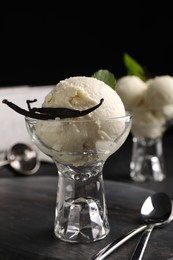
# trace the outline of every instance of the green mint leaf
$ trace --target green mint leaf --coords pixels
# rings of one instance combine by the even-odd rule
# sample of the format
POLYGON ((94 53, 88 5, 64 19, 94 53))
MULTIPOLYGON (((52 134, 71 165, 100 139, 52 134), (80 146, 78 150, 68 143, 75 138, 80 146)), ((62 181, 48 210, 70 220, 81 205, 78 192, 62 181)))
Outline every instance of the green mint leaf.
POLYGON ((116 83, 116 79, 114 75, 114 74, 109 71, 104 69, 101 69, 97 71, 91 76, 98 79, 102 81, 108 85, 115 90, 116 83))
POLYGON ((133 58, 128 54, 126 52, 124 55, 124 64, 127 70, 127 74, 130 75, 134 75, 140 78, 144 81, 146 81, 147 77, 146 78, 145 72, 142 66, 133 58))

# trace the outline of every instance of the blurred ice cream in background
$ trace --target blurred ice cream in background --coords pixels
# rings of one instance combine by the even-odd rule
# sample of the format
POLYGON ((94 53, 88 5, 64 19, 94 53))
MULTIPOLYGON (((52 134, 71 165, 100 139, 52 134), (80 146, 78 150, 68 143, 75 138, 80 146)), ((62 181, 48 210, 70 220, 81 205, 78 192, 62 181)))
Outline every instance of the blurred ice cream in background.
POLYGON ((156 76, 145 81, 136 76, 129 75, 121 78, 117 81, 116 90, 120 96, 126 108, 132 112, 133 116, 133 121, 131 131, 133 136, 132 141, 133 141, 132 154, 130 166, 130 176, 135 181, 142 182, 147 180, 162 181, 166 176, 163 150, 162 137, 168 126, 171 126, 173 121, 173 77, 168 75, 156 76))
POLYGON ((132 76, 128 75, 121 78, 117 81, 116 90, 123 102, 125 106, 128 110, 132 111, 133 115, 133 119, 132 132, 137 136, 141 136, 149 138, 156 138, 161 135, 165 129, 167 121, 173 118, 173 77, 167 75, 161 76, 157 76, 148 80, 144 82, 143 80, 136 76, 132 76))

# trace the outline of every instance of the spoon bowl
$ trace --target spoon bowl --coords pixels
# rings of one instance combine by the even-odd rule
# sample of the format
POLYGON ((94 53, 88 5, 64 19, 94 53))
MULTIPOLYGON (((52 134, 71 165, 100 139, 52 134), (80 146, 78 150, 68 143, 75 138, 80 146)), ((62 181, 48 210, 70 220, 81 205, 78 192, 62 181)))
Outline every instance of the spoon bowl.
POLYGON ((173 218, 173 207, 172 202, 170 198, 166 193, 161 192, 153 194, 146 199, 141 209, 141 216, 144 222, 148 224, 147 228, 144 231, 132 255, 131 260, 141 260, 143 256, 145 250, 150 236, 154 228, 154 227, 163 225, 169 223, 173 218))
POLYGON ((144 202, 141 208, 141 216, 144 222, 148 224, 152 224, 158 226, 156 225, 161 225, 166 223, 169 221, 169 217, 173 215, 171 213, 172 211, 172 202, 170 198, 166 193, 162 192, 158 192, 148 197, 147 198, 144 202))
POLYGON ((0 163, 0 167, 8 164, 17 172, 23 175, 31 175, 35 174, 38 170, 40 166, 40 163, 37 156, 37 152, 34 150, 29 146, 23 143, 18 143, 14 145, 7 151, 6 156, 6 160, 1 162, 0 163))
MULTIPOLYGON (((102 249, 97 253, 91 257, 91 260, 102 260, 104 259, 132 237, 141 232, 148 228, 151 224, 153 229, 154 226, 160 226, 164 224, 169 223, 173 218, 173 204, 170 198, 166 193, 162 192, 157 192, 147 197, 145 201, 143 202, 140 213, 142 221, 144 222, 144 224, 136 228, 125 234, 119 238, 114 240, 102 249)), ((141 251, 141 246, 140 249, 141 251)))

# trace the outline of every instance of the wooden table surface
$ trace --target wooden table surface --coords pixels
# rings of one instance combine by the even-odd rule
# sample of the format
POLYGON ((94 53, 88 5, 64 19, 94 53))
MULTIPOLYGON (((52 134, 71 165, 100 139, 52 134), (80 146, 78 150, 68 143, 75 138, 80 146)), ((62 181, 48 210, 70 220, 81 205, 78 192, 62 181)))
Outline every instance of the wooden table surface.
MULTIPOLYGON (((139 187, 130 183, 127 183, 105 180, 106 198, 108 210, 108 215, 111 228, 110 234, 105 238, 100 241, 88 244, 77 244, 64 242, 55 237, 53 232, 54 224, 54 216, 58 176, 38 176, 36 177, 12 178, 0 178, 0 259, 11 260, 31 260, 29 259, 53 260, 57 259, 62 260, 74 259, 83 260, 89 260, 92 255, 116 238, 136 227, 140 224, 139 211, 140 213, 140 206, 144 200, 148 195, 153 193, 153 191, 145 188, 139 187)), ((173 259, 173 222, 161 228, 156 228, 152 234, 143 259, 145 260, 156 259, 160 260, 173 259)), ((106 259, 115 259, 122 260, 129 259, 140 236, 138 234, 106 259)))
MULTIPOLYGON (((0 168, 0 260, 56 260, 54 259, 65 260, 71 259, 78 260, 89 260, 91 256, 114 239, 118 238, 140 224, 139 215, 141 204, 148 195, 156 191, 162 191, 166 192, 173 198, 173 169, 172 165, 173 151, 173 133, 172 131, 163 137, 165 163, 166 167, 166 179, 159 183, 148 182, 144 183, 136 183, 131 180, 129 176, 129 167, 131 155, 132 142, 130 136, 120 149, 106 161, 104 168, 104 175, 106 194, 106 198, 108 209, 108 215, 111 229, 110 233, 107 237, 100 241, 88 244, 72 244, 61 241, 54 236, 54 219, 56 196, 58 177, 57 170, 54 164, 42 162, 39 170, 36 175, 28 177, 17 174, 8 166, 0 168)), ((145 260, 173 260, 173 222, 166 226, 154 230, 151 237, 143 258, 145 260)), ((141 235, 137 235, 116 251, 107 258, 109 260, 113 259, 124 260, 129 259, 140 236, 141 235)))

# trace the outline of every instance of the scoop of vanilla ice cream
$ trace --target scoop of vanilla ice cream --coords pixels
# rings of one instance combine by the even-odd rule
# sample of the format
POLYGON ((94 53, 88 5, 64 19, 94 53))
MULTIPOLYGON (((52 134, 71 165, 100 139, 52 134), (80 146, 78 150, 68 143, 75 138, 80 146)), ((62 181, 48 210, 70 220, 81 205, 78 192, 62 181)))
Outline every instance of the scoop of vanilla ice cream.
POLYGON ((173 77, 171 76, 166 75, 164 76, 157 76, 149 81, 148 88, 148 89, 145 96, 145 100, 149 107, 161 107, 165 105, 173 104, 173 77))
POLYGON ((156 107, 153 100, 157 99, 157 95, 153 94, 150 87, 153 83, 153 79, 150 79, 144 82, 139 78, 135 76, 126 76, 119 79, 117 86, 117 92, 121 98, 124 102, 125 107, 131 111, 133 115, 133 121, 131 130, 134 135, 139 137, 152 138, 156 138, 162 135, 163 131, 164 133, 166 119, 165 114, 166 113, 170 115, 171 111, 170 107, 165 107, 165 113, 163 107, 158 105, 156 107))
POLYGON ((133 122, 131 130, 134 136, 138 137, 151 138, 156 138, 161 136, 165 129, 165 117, 164 117, 162 109, 155 109, 153 110, 149 108, 144 103, 140 106, 136 107, 132 109, 133 117, 133 122))
POLYGON ((152 108, 162 108, 163 111, 166 118, 167 119, 173 118, 173 77, 168 75, 163 75, 165 76, 157 76, 149 81, 148 88, 145 95, 145 101, 148 106, 152 108))
POLYGON ((75 118, 61 119, 57 118, 56 120, 38 121, 37 126, 37 134, 42 142, 48 147, 52 149, 52 153, 51 156, 55 159, 62 162, 70 162, 76 165, 82 165, 98 158, 104 159, 120 147, 127 137, 128 131, 125 131, 125 121, 121 119, 119 120, 114 120, 115 117, 122 117, 126 114, 123 102, 117 93, 110 87, 103 82, 95 78, 89 77, 80 76, 76 77, 71 77, 61 81, 46 95, 43 105, 45 107, 60 107, 81 110, 85 110, 98 104, 101 98, 105 98, 100 107, 87 115, 75 118), (94 151, 95 156, 87 156, 85 151, 94 151), (118 137, 122 134, 122 138, 118 137))
POLYGON ((138 77, 136 76, 126 75, 128 76, 121 77, 117 82, 116 86, 116 90, 118 94, 121 98, 127 110, 137 106, 143 101, 144 95, 147 89, 147 84, 138 77))
POLYGON ((43 107, 63 107, 73 109, 83 110, 91 107, 98 104, 101 98, 104 98, 104 101, 102 105, 92 113, 88 114, 85 118, 100 119, 104 119, 112 117, 120 116, 124 116, 125 112, 124 105, 121 99, 114 90, 102 81, 95 78, 89 77, 80 76, 78 77, 71 77, 67 79, 60 81, 55 87, 45 98, 43 105, 43 107))

